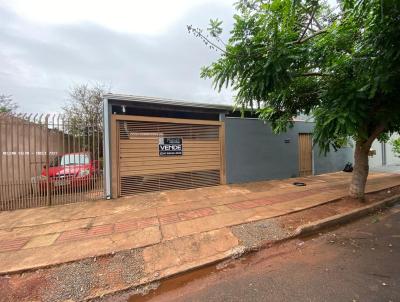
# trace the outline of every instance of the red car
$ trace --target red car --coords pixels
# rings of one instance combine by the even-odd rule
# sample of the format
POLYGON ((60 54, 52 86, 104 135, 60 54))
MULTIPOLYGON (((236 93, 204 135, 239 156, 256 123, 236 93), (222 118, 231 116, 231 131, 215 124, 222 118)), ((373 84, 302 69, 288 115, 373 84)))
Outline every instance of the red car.
POLYGON ((93 160, 90 153, 86 152, 80 152, 78 153, 68 153, 54 158, 49 167, 43 166, 40 177, 35 180, 38 186, 38 189, 43 192, 47 186, 47 178, 49 182, 49 186, 51 190, 60 190, 63 188, 88 188, 94 185, 95 180, 97 179, 100 172, 99 161, 97 160, 93 160), (47 177, 47 169, 48 171, 48 177, 47 177))

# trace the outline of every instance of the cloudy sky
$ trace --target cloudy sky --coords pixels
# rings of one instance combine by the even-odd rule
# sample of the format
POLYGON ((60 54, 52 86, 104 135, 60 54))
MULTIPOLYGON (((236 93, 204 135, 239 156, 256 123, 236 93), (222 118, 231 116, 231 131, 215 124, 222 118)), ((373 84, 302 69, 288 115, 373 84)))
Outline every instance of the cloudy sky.
POLYGON ((58 112, 68 97, 68 89, 78 83, 102 83, 112 88, 111 92, 137 95, 156 96, 206 102, 231 103, 231 95, 229 91, 218 93, 212 89, 211 81, 200 79, 199 74, 200 67, 208 64, 218 57, 217 53, 206 48, 201 41, 187 33, 186 25, 191 24, 205 29, 210 18, 218 18, 224 21, 224 27, 229 29, 232 23, 233 7, 234 0, 153 0, 149 1, 135 0, 0 0, 0 94, 11 94, 20 106, 20 111, 29 112, 58 112))

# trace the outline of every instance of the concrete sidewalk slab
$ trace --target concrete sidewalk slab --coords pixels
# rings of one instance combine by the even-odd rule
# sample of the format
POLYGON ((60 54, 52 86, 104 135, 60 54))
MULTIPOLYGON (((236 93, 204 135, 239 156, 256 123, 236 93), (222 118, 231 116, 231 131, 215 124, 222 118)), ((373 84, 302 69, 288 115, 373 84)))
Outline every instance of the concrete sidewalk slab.
MULTIPOLYGON (((40 268, 136 248, 154 249, 153 256, 158 246, 179 245, 180 240, 192 244, 189 238, 193 239, 193 244, 201 244, 203 234, 209 233, 211 237, 217 235, 227 242, 228 246, 221 248, 222 253, 229 249, 230 235, 218 232, 232 226, 285 215, 318 206, 347 195, 348 182, 351 174, 345 173, 333 173, 324 175, 309 177, 205 188, 183 191, 174 191, 148 194, 115 200, 85 203, 0 213, 0 274, 40 268), (301 180, 308 185, 304 187, 293 186, 292 182, 301 180)), ((367 193, 400 185, 400 175, 378 173, 370 175, 367 186, 367 193)), ((204 258, 216 257, 212 252, 206 252, 204 258)), ((210 242, 210 249, 215 251, 218 247, 213 248, 210 242)), ((152 255, 149 249, 148 257, 152 255)))
POLYGON ((178 267, 184 264, 190 265, 190 263, 195 263, 204 259, 209 259, 210 257, 221 256, 225 255, 226 252, 238 245, 238 240, 231 232, 228 228, 225 228, 202 233, 198 233, 193 235, 162 242, 163 243, 146 248, 143 252, 146 273, 151 274, 156 272, 159 274, 163 271, 174 267, 178 267))
MULTIPOLYGON (((8 251, 0 253, 0 274, 46 267, 97 256, 113 253, 120 251, 143 247, 156 244, 161 241, 161 235, 158 226, 113 234, 109 236, 103 236, 88 238, 84 240, 76 240, 61 244, 56 242, 50 245, 44 246, 42 245, 31 248, 22 248, 17 250, 8 251)), ((34 237, 33 240, 36 241, 38 237, 34 237)), ((30 240, 24 243, 29 244, 30 240)))

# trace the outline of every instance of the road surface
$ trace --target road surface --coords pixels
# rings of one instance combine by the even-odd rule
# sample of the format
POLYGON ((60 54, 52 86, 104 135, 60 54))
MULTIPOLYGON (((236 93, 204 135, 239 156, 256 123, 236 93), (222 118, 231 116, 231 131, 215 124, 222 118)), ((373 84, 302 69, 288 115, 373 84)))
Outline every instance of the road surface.
POLYGON ((145 296, 131 296, 128 301, 133 302, 153 301, 157 302, 178 301, 271 301, 380 301, 400 301, 400 204, 384 212, 371 215, 353 223, 309 238, 291 241, 281 245, 254 253, 243 259, 234 260, 187 274, 162 282, 159 288, 145 296))

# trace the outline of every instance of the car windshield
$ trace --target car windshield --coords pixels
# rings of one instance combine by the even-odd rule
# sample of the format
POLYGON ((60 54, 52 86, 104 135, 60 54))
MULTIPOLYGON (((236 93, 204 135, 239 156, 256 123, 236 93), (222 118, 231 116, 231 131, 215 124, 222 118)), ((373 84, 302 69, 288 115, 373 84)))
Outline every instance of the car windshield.
POLYGON ((62 156, 60 163, 61 166, 68 165, 69 165, 88 164, 90 160, 88 155, 86 154, 69 154, 62 156))

